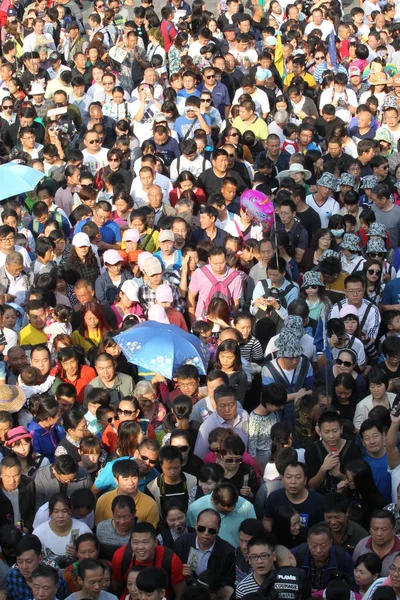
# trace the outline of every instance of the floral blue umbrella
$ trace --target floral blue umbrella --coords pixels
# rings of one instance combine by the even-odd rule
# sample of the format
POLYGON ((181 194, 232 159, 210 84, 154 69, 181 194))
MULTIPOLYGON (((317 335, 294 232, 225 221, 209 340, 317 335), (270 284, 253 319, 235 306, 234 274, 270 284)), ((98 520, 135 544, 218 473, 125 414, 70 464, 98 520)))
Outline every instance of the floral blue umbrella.
POLYGON ((115 337, 116 343, 120 346, 128 361, 150 371, 155 372, 171 380, 179 366, 190 364, 196 366, 200 374, 205 375, 208 361, 208 349, 197 337, 184 331, 176 325, 159 323, 154 321, 148 321, 139 324, 115 337))

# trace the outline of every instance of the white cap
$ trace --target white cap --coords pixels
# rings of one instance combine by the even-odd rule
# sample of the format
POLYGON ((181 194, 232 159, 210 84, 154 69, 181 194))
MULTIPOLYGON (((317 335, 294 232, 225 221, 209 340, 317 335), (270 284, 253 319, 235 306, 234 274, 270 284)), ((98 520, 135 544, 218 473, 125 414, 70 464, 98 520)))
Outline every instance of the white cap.
POLYGON ((128 298, 130 301, 135 302, 139 302, 138 291, 139 293, 139 287, 137 283, 135 281, 131 280, 126 280, 122 285, 120 289, 128 298))
POLYGON ((85 247, 90 247, 91 243, 89 237, 86 233, 82 232, 78 232, 80 233, 75 234, 72 240, 72 244, 73 246, 78 248, 85 247))

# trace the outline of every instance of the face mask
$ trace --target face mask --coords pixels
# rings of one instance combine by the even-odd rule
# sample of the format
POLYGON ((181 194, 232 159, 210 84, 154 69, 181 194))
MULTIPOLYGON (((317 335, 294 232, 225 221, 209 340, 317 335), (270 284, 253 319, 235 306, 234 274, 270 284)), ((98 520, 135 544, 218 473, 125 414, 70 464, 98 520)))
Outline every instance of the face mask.
POLYGON ((330 229, 331 233, 336 237, 340 237, 344 235, 344 229, 336 229, 338 230, 330 229))

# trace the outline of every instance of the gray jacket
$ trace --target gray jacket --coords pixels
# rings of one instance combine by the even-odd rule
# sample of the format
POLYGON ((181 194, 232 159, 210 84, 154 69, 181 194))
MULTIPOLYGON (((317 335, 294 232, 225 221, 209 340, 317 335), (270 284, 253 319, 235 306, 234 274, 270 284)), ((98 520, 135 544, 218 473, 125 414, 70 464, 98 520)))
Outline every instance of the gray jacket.
POLYGON ((99 376, 96 377, 86 386, 84 394, 84 402, 83 406, 86 411, 87 409, 87 394, 94 388, 108 389, 110 393, 110 401, 111 405, 116 406, 121 399, 126 396, 132 395, 134 390, 134 384, 131 376, 117 372, 115 375, 115 379, 113 388, 107 388, 99 376))
MULTIPOLYGON (((60 493, 62 484, 57 480, 53 473, 52 465, 42 467, 38 470, 35 478, 36 496, 36 511, 44 504, 49 501, 52 496, 57 493, 60 493)), ((70 498, 73 491, 84 488, 92 489, 92 479, 87 470, 82 467, 78 467, 78 470, 74 479, 71 483, 67 484, 65 492, 70 498)))
MULTIPOLYGON (((6 274, 6 270, 5 266, 0 267, 0 294, 7 294, 10 286, 10 282, 6 274)), ((32 278, 24 273, 19 276, 25 281, 26 289, 29 290, 33 282, 33 276, 32 278)))

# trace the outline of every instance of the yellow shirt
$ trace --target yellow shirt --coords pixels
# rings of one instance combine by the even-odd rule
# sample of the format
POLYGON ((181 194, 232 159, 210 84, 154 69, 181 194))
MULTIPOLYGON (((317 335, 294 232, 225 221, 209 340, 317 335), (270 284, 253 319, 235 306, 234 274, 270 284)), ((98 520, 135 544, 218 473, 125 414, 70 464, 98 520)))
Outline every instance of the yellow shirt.
POLYGON ((232 123, 232 127, 238 129, 242 134, 246 131, 253 131, 254 134, 257 140, 261 141, 265 140, 268 136, 269 132, 268 127, 265 121, 261 118, 257 118, 252 124, 248 125, 244 123, 240 117, 236 117, 232 123))
MULTIPOLYGON (((136 507, 136 516, 140 522, 147 522, 152 524, 156 528, 159 521, 159 514, 156 502, 151 498, 142 492, 138 491, 134 499, 136 507)), ((118 488, 102 495, 98 500, 95 511, 95 522, 96 526, 103 520, 111 519, 113 516, 111 507, 113 499, 118 495, 118 488)))
POLYGON ((34 346, 40 344, 47 344, 47 335, 41 331, 36 329, 30 324, 26 325, 19 333, 19 339, 18 344, 21 346, 34 346))
MULTIPOLYGON (((313 89, 316 88, 317 84, 313 76, 306 72, 301 76, 304 81, 308 84, 309 88, 313 89)), ((285 77, 284 82, 284 86, 288 87, 291 83, 294 77, 294 73, 290 73, 285 77)))
POLYGON ((100 343, 101 339, 100 330, 97 330, 95 335, 93 332, 89 332, 89 340, 83 336, 81 334, 79 331, 73 331, 72 335, 72 339, 75 345, 81 346, 85 352, 85 353, 89 352, 92 348, 97 347, 100 343), (90 339, 93 343, 89 342, 90 339))

